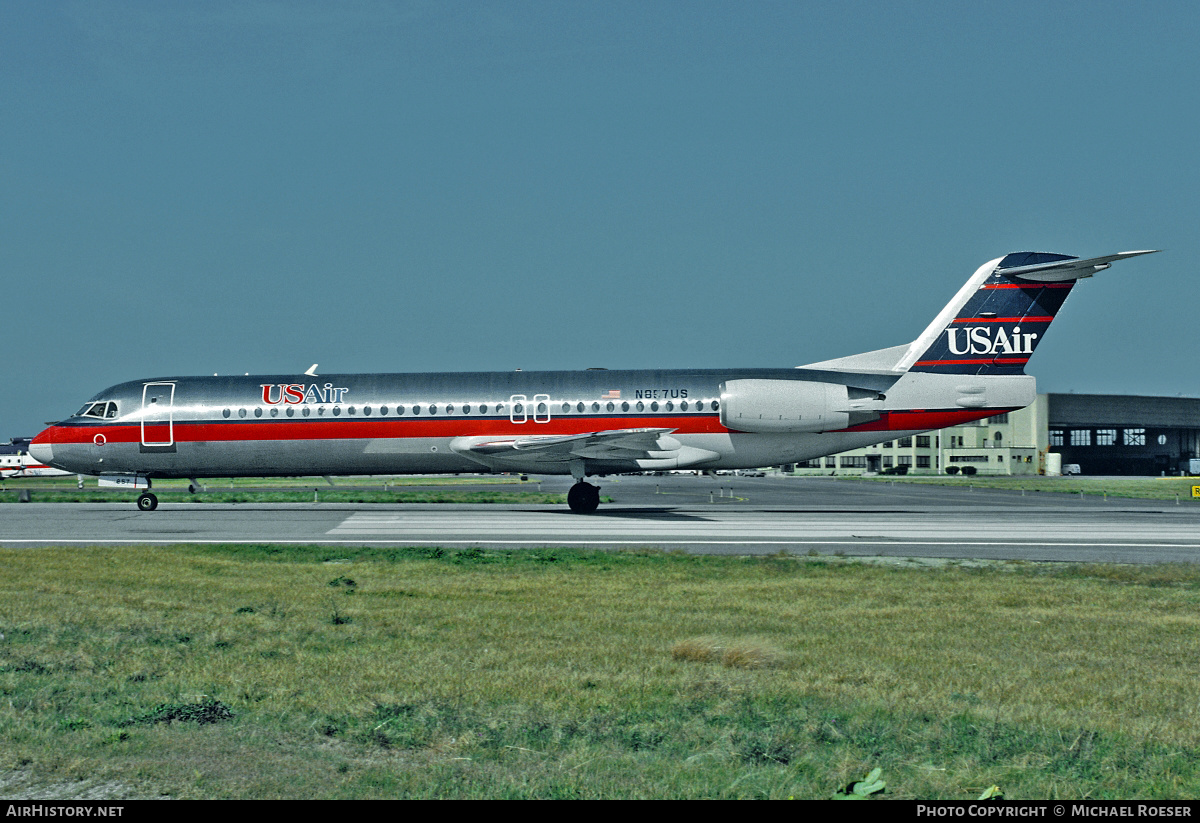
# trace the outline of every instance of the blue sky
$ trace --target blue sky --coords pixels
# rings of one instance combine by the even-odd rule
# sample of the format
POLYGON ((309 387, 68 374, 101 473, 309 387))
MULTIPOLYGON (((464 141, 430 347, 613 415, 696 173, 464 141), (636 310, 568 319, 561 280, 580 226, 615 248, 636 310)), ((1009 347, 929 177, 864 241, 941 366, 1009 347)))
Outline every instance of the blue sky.
POLYGON ((1190 261, 1199 258, 1200 8, 1196 3, 570 2, 0 2, 0 262, 6 312, 0 438, 33 434, 106 386, 131 379, 194 374, 347 372, 797 365, 911 341, 981 263, 1015 250, 1091 255, 1158 247, 1165 253, 1119 264, 1077 288, 1029 367, 1043 391, 1200 395, 1196 358, 1200 289, 1190 261))

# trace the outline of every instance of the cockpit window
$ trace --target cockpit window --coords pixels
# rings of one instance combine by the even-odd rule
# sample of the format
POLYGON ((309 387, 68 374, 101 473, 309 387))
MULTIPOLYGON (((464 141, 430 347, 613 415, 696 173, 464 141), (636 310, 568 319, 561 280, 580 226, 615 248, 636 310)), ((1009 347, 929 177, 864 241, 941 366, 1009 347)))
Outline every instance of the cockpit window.
POLYGON ((92 402, 81 408, 76 416, 90 417, 104 419, 113 419, 117 417, 118 413, 118 408, 116 402, 92 402))

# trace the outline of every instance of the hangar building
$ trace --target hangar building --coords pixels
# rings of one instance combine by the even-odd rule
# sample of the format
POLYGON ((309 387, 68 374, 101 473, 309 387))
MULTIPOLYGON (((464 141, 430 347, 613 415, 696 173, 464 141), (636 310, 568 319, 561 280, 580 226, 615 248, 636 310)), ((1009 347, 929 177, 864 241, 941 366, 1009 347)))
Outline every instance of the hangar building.
POLYGON ((1060 453, 1063 466, 1078 465, 1082 474, 1169 475, 1187 472, 1190 459, 1200 458, 1200 398, 1067 394, 1040 394, 1032 405, 1022 410, 918 436, 899 439, 797 464, 798 474, 857 474, 882 471, 897 466, 906 466, 912 474, 943 474, 948 466, 974 467, 979 474, 1038 474, 1044 472, 1047 454, 1060 453))

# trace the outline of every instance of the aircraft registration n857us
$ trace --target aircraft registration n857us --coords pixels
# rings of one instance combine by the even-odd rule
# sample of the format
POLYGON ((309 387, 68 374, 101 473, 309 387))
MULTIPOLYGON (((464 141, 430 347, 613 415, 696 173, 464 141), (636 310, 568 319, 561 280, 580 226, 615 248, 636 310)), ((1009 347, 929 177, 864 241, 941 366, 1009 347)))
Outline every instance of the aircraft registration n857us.
POLYGON ((29 452, 41 462, 71 472, 100 476, 108 484, 143 489, 137 504, 145 511, 158 506, 149 484, 155 478, 489 472, 534 472, 574 476, 567 502, 575 513, 596 510, 600 492, 585 477, 666 469, 732 469, 796 462, 1024 408, 1036 398, 1035 380, 1023 370, 1073 286, 1115 261, 1152 252, 1132 251, 1094 258, 1032 252, 1012 253, 982 265, 919 337, 911 343, 794 368, 397 374, 164 377, 123 383, 100 392, 71 417, 46 429, 33 440, 29 452))

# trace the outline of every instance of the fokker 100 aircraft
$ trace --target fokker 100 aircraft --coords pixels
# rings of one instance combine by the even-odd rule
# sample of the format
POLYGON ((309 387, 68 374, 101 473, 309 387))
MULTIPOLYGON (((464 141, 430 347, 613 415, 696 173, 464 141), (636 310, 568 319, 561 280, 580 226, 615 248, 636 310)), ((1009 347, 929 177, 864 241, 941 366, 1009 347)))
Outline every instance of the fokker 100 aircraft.
POLYGON ((796 462, 1020 409, 1036 399, 1035 378, 1023 374, 1025 366, 1075 283, 1119 260, 1151 252, 1133 251, 1088 259, 1038 252, 1012 253, 982 265, 913 343, 793 368, 328 375, 293 374, 237 377, 165 377, 122 383, 98 393, 70 418, 49 427, 33 440, 29 452, 44 464, 140 490, 139 509, 156 509, 151 479, 204 477, 499 472, 533 472, 574 476, 567 500, 572 512, 592 513, 599 504, 599 488, 584 481, 588 476, 670 469, 735 469, 796 462))

